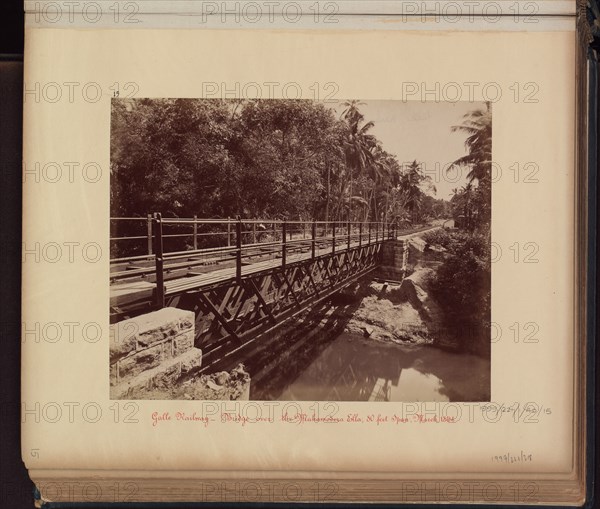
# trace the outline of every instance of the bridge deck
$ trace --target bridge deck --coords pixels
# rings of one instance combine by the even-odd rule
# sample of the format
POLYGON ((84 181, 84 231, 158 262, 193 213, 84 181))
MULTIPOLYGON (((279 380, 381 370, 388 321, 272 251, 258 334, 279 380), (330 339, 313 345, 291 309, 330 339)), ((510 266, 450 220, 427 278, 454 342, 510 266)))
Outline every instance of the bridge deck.
MULTIPOLYGON (((230 252, 221 257, 200 253, 193 253, 182 262, 174 260, 169 263, 165 260, 165 295, 167 296, 226 283, 236 278, 235 260, 230 252)), ((116 282, 110 285, 110 306, 117 308, 134 302, 151 301, 156 287, 154 276, 127 282, 116 282)), ((258 246, 254 246, 251 251, 245 249, 241 272, 243 277, 269 271, 282 265, 281 253, 274 254, 258 246)), ((311 240, 297 240, 289 245, 285 265, 290 265, 310 259, 312 254, 311 240)), ((349 244, 347 238, 341 237, 336 240, 335 252, 338 253, 364 245, 377 244, 389 239, 378 239, 354 236, 349 244)), ((126 273, 134 277, 138 271, 147 273, 154 263, 149 257, 145 260, 139 260, 134 265, 116 264, 111 268, 111 277, 116 273, 126 273)), ((334 252, 333 242, 329 238, 315 243, 315 257, 327 256, 334 252)), ((399 240, 407 239, 419 233, 439 227, 429 226, 410 231, 396 237, 399 240)))
MULTIPOLYGON (((188 272, 185 276, 165 281, 165 296, 206 287, 234 280, 236 276, 236 266, 222 267, 213 265, 201 267, 207 272, 192 274, 188 272)), ((110 289, 110 306, 118 306, 127 303, 146 299, 150 299, 156 286, 156 282, 142 281, 113 284, 110 289)), ((241 266, 242 277, 268 271, 282 265, 281 255, 276 257, 250 263, 246 262, 241 266)), ((307 242, 307 246, 302 248, 294 247, 294 251, 301 251, 294 254, 288 254, 286 258, 286 264, 289 265, 309 259, 312 255, 311 249, 307 242)), ((333 246, 329 242, 327 247, 320 247, 315 249, 315 256, 319 257, 333 253, 333 246)), ((335 253, 348 250, 348 243, 341 240, 335 249, 335 253)), ((350 249, 363 245, 367 245, 367 242, 361 243, 355 241, 350 243, 350 249)), ((372 239, 371 244, 375 244, 376 240, 372 239)), ((379 238, 378 243, 383 241, 379 238)), ((190 265, 189 261, 186 266, 190 265)))

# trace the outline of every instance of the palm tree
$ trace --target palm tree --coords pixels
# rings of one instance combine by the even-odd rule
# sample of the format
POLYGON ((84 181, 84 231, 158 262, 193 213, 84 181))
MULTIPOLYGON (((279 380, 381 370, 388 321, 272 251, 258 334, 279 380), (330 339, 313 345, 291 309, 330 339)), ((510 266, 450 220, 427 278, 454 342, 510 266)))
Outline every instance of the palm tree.
POLYGON ((351 218, 351 203, 360 197, 353 197, 353 179, 355 175, 359 175, 367 168, 372 165, 374 160, 372 150, 376 145, 377 141, 375 137, 367 132, 374 126, 374 122, 369 122, 363 123, 364 119, 363 114, 359 111, 358 107, 365 104, 355 100, 343 102, 345 109, 341 116, 347 126, 347 130, 343 143, 348 173, 347 178, 348 184, 348 202, 349 206, 348 217, 351 218))
MULTIPOLYGON (((368 197, 369 206, 365 220, 369 220, 368 213, 372 210, 374 218, 379 219, 378 194, 380 194, 393 185, 393 177, 399 171, 399 166, 395 156, 390 154, 382 148, 378 143, 372 150, 373 160, 372 164, 368 167, 369 175, 373 182, 369 199, 368 197)), ((386 200, 389 195, 385 194, 386 200)), ((387 205, 384 209, 387 210, 387 205)))
MULTIPOLYGON (((331 198, 332 192, 332 177, 335 183, 343 179, 344 172, 345 152, 340 140, 344 138, 345 130, 341 125, 339 130, 337 129, 325 140, 329 148, 325 155, 325 164, 323 177, 325 184, 325 222, 327 223, 333 215, 331 208, 335 209, 335 203, 332 208, 331 198)), ((339 202, 337 207, 339 210, 339 202)))
POLYGON ((474 218, 473 216, 477 214, 476 205, 476 193, 471 182, 470 182, 459 189, 453 189, 454 194, 451 200, 451 203, 453 208, 455 219, 461 215, 465 218, 466 227, 470 229, 473 225, 474 218))
POLYGON ((364 117, 357 107, 366 105, 367 104, 358 100, 350 100, 342 103, 342 106, 345 107, 344 111, 342 112, 341 117, 349 122, 357 123, 365 119, 364 117))
POLYGON ((490 103, 488 102, 485 110, 480 109, 472 111, 464 115, 462 124, 450 127, 452 132, 462 132, 468 135, 465 141, 465 147, 469 153, 459 158, 450 165, 447 171, 457 168, 464 167, 469 167, 469 172, 467 175, 469 182, 487 180, 491 179, 492 148, 492 116, 490 103))
POLYGON ((383 190, 382 195, 385 200, 385 207, 384 214, 385 222, 389 221, 401 225, 406 223, 410 223, 410 213, 406 204, 406 195, 401 189, 399 185, 383 190))
POLYGON ((404 169, 400 179, 400 188, 404 195, 404 200, 406 208, 410 211, 412 221, 415 222, 419 219, 419 215, 421 208, 424 194, 422 188, 425 187, 436 192, 435 186, 431 183, 431 177, 424 175, 422 169, 422 165, 415 160, 404 169))
POLYGON ((485 110, 479 109, 468 113, 464 115, 462 124, 451 128, 452 132, 462 132, 468 135, 465 141, 465 147, 468 153, 451 164, 447 171, 457 167, 468 167, 469 171, 467 175, 468 186, 462 190, 461 196, 466 202, 465 216, 470 228, 474 228, 479 225, 489 224, 491 217, 491 179, 492 157, 492 117, 491 106, 488 101, 485 110), (470 187, 475 183, 477 184, 475 188, 470 187))

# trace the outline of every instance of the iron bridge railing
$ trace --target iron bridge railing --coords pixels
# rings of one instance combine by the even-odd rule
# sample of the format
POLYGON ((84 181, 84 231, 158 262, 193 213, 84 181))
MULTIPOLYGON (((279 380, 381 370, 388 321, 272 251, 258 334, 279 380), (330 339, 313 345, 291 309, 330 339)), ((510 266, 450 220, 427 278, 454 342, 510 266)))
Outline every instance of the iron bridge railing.
POLYGON ((279 259, 282 267, 294 260, 295 255, 303 254, 306 259, 333 253, 337 251, 381 242, 386 239, 398 237, 397 223, 378 222, 302 221, 242 219, 163 218, 159 212, 142 217, 111 217, 111 247, 110 276, 111 284, 116 284, 144 280, 156 283, 156 306, 163 307, 165 298, 165 280, 196 275, 193 269, 214 265, 213 269, 228 267, 235 270, 235 277, 239 280, 244 276, 244 267, 259 261, 279 259))

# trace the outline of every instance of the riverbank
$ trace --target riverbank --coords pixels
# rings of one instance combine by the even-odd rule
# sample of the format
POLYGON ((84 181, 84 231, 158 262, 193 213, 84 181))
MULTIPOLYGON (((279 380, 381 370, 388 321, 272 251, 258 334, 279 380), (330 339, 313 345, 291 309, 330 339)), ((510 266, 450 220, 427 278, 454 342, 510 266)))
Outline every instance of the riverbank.
POLYGON ((360 303, 358 309, 354 312, 347 325, 345 331, 349 333, 360 334, 377 341, 390 342, 397 344, 414 345, 432 344, 441 328, 441 313, 438 305, 431 298, 423 286, 432 273, 431 269, 422 268, 405 278, 402 282, 362 281, 354 291, 354 296, 360 303))
POLYGON ((249 400, 250 376, 241 364, 229 372, 223 371, 211 374, 197 374, 179 384, 163 383, 149 390, 144 388, 134 389, 127 394, 127 399, 165 400, 249 400))
MULTIPOLYGON (((487 401, 490 397, 490 356, 463 348, 472 338, 458 337, 447 327, 445 313, 434 297, 431 286, 446 255, 443 249, 430 249, 419 235, 408 242, 409 260, 405 277, 400 281, 387 280, 376 272, 357 281, 314 309, 302 315, 295 323, 283 327, 264 350, 270 361, 255 373, 252 369, 251 399, 419 401, 487 401), (281 347, 281 355, 276 354, 281 347)), ((476 342, 490 342, 487 338, 476 338, 476 342)))
POLYGON ((369 275, 281 330, 265 347, 262 359, 268 362, 252 373, 250 400, 345 401, 490 401, 490 360, 486 357, 459 351, 443 329, 439 307, 422 288, 432 269, 420 267, 400 284, 377 282, 369 275))

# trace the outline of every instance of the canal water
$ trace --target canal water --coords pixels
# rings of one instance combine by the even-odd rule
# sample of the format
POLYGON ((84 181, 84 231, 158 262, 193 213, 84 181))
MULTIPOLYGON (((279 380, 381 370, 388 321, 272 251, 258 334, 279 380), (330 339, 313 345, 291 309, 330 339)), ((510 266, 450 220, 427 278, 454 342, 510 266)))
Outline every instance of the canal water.
MULTIPOLYGON (((289 400, 296 401, 382 401, 405 402, 444 401, 490 401, 490 361, 477 356, 445 351, 431 345, 409 346, 381 343, 355 334, 343 333, 325 347, 302 371, 291 378, 284 372, 278 375, 272 371, 267 388, 251 387, 251 399, 289 400)), ((259 379, 255 384, 263 387, 259 379)))

